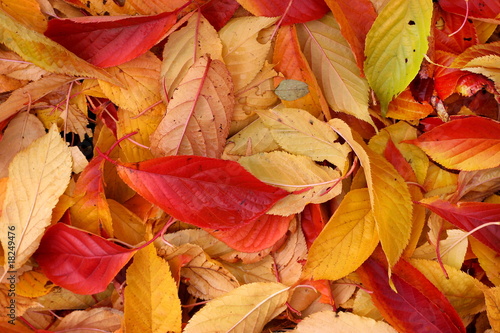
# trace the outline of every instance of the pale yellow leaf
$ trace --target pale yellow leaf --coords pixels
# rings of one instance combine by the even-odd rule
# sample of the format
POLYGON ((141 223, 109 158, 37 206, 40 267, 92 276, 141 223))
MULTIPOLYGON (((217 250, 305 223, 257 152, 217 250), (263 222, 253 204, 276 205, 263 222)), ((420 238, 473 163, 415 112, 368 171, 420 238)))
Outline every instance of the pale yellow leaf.
POLYGON ((372 151, 363 141, 356 132, 353 132, 346 123, 339 119, 333 119, 328 122, 335 131, 347 141, 359 159, 364 171, 369 191, 372 210, 375 220, 381 244, 391 267, 397 262, 408 242, 411 234, 412 226, 412 203, 410 194, 407 185, 404 180, 390 163, 383 157, 372 151))
MULTIPOLYGON (((104 80, 99 80, 99 85, 106 97, 121 108, 126 109, 132 112, 136 115, 157 103, 161 101, 160 88, 161 90, 160 80, 160 70, 161 62, 152 52, 148 52, 136 58, 121 65, 112 67, 107 70, 122 83, 122 87, 110 83, 104 80)), ((159 107, 164 111, 166 107, 160 103, 159 107)))
MULTIPOLYGON (((439 241, 441 260, 446 265, 459 269, 461 268, 464 261, 468 246, 468 238, 463 236, 467 233, 458 229, 451 229, 446 231, 447 237, 439 241), (456 242, 460 240, 460 242, 456 242)), ((412 258, 433 260, 437 259, 436 246, 435 246, 427 242, 416 249, 412 254, 412 258)))
POLYGON ((9 124, 6 129, 0 142, 0 178, 8 176, 8 166, 16 154, 20 151, 25 148, 35 140, 45 134, 45 130, 41 122, 33 115, 27 112, 24 112, 19 114, 9 122, 9 124))
POLYGON ((71 153, 55 127, 52 127, 49 133, 39 138, 24 150, 16 155, 9 166, 9 177, 3 209, 3 213, 0 219, 0 240, 6 255, 14 246, 15 252, 15 262, 5 263, 9 270, 14 270, 22 266, 30 257, 38 247, 46 227, 50 224, 52 211, 68 185, 71 174, 71 153))
POLYGON ((167 95, 167 101, 173 96, 174 89, 178 87, 181 81, 187 73, 190 67, 197 61, 199 57, 209 54, 212 59, 222 60, 222 44, 216 31, 204 17, 199 12, 190 17, 186 26, 175 32, 170 35, 163 51, 163 61, 161 67, 161 79, 164 85, 167 95))
POLYGON ((134 256, 133 262, 127 270, 127 283, 124 294, 124 329, 129 333, 133 333, 137 332, 142 333, 148 332, 157 333, 169 331, 170 332, 181 332, 181 305, 177 294, 178 292, 176 283, 172 277, 168 263, 156 255, 155 245, 150 245, 138 251, 134 256))
POLYGON ((240 131, 227 140, 228 145, 226 146, 225 153, 232 155, 237 155, 242 156, 271 151, 279 148, 278 144, 274 140, 269 129, 264 124, 262 120, 258 118, 240 131))
POLYGON ((325 160, 343 170, 347 162, 347 156, 351 150, 347 144, 343 144, 336 142, 339 138, 336 132, 329 126, 325 123, 317 119, 308 112, 300 109, 286 108, 281 109, 273 109, 258 113, 264 124, 270 128, 272 136, 281 147, 292 154, 303 155, 311 157, 314 161, 321 162, 325 160))
POLYGON ((348 192, 331 218, 318 237, 313 243, 310 249, 306 266, 304 270, 304 275, 317 279, 337 280, 349 274, 357 269, 372 253, 378 244, 379 240, 371 207, 370 197, 367 189, 358 189, 348 192))
POLYGON ((278 282, 276 276, 274 272, 274 259, 270 256, 266 256, 261 260, 254 263, 245 264, 240 262, 233 263, 229 263, 225 262, 224 267, 233 274, 236 278, 242 285, 245 284, 257 282, 278 282))
POLYGON ((191 260, 183 265, 181 269, 181 276, 186 279, 188 286, 188 291, 194 296, 206 300, 221 296, 239 286, 239 284, 235 277, 218 262, 212 259, 205 253, 201 247, 191 244, 183 244, 178 247, 163 246, 159 251, 159 254, 168 261, 177 256, 182 255, 188 258, 191 257, 191 260))
POLYGON ((0 0, 0 9, 2 10, 24 25, 37 32, 42 33, 46 30, 47 26, 47 19, 42 13, 39 5, 36 0, 0 0))
POLYGON ((267 213, 286 216, 301 212, 305 206, 310 203, 320 203, 328 201, 339 194, 341 190, 341 186, 340 173, 330 167, 317 165, 312 159, 306 156, 298 155, 294 155, 281 151, 275 151, 268 153, 263 153, 250 156, 241 157, 238 162, 260 180, 270 185, 282 188, 293 193, 278 201, 267 213))
POLYGON ((429 44, 428 39, 430 32, 433 9, 431 0, 390 0, 377 17, 366 37, 365 54, 367 58, 364 65, 364 70, 370 86, 375 92, 381 103, 382 114, 385 115, 389 103, 394 97, 404 90, 417 74, 429 44))
POLYGON ((366 79, 362 77, 353 53, 348 43, 342 35, 339 26, 332 13, 328 13, 321 19, 302 24, 297 26, 298 35, 305 56, 308 60, 328 103, 332 109, 352 115, 373 125, 371 118, 368 111, 369 89, 366 79))
POLYGON ((244 285, 224 295, 211 301, 193 316, 185 328, 184 333, 207 333, 220 332, 243 333, 260 333, 265 324, 282 312, 286 308, 285 303, 288 297, 290 288, 279 283, 261 283, 253 283, 244 285))
POLYGON ((264 29, 269 27, 275 23, 278 18, 258 17, 249 16, 232 19, 218 32, 223 45, 223 58, 233 79, 234 87, 235 91, 238 91, 249 84, 257 75, 263 66, 271 48, 270 41, 263 42, 259 40, 259 32, 264 29))
POLYGON ((233 87, 229 73, 223 62, 217 60, 213 60, 207 56, 202 56, 191 68, 178 87, 167 107, 167 113, 151 137, 151 147, 155 156, 187 155, 196 155, 217 158, 221 156, 229 130, 234 105, 233 94, 233 87))
POLYGON ((0 104, 0 121, 3 121, 9 118, 18 111, 25 108, 30 104, 55 90, 75 80, 73 78, 62 75, 49 75, 44 77, 21 88, 14 91, 4 103, 0 104))
POLYGON ((75 294, 66 289, 59 287, 53 288, 49 294, 37 298, 37 301, 41 304, 40 309, 49 310, 76 310, 88 308, 110 297, 113 291, 116 291, 111 283, 107 290, 97 294, 91 295, 85 295, 75 294))
MULTIPOLYGON (((202 229, 185 229, 176 232, 163 235, 163 239, 169 243, 176 246, 180 246, 187 243, 197 245, 202 248, 207 255, 211 257, 220 257, 220 256, 234 251, 234 250, 221 241, 216 238, 206 231, 202 229)), ((163 242, 157 241, 157 245, 160 246, 164 245, 163 242)))
POLYGON ((375 333, 397 333, 397 331, 385 322, 380 321, 376 321, 370 318, 360 316, 347 312, 340 312, 336 313, 331 311, 325 311, 312 314, 300 322, 294 331, 300 333, 327 333, 331 332, 354 333, 366 332, 375 333))
POLYGON ((353 313, 360 316, 371 318, 375 320, 384 320, 382 315, 372 301, 370 294, 362 290, 358 290, 358 291, 354 300, 353 309, 353 313))
POLYGON ((0 12, 0 42, 26 60, 46 70, 54 73, 71 75, 75 76, 96 78, 119 84, 117 80, 104 70, 92 65, 78 57, 59 44, 50 39, 42 34, 30 29, 14 20, 7 14, 0 12))
POLYGON ((429 160, 426 154, 419 148, 412 144, 402 143, 402 141, 416 139, 417 137, 417 129, 406 122, 402 121, 384 128, 376 135, 370 139, 369 146, 372 150, 379 154, 383 155, 388 141, 390 138, 411 166, 414 172, 419 184, 423 184, 425 180, 429 166, 429 160))
MULTIPOLYGON (((85 139, 85 135, 92 137, 92 130, 86 126, 89 124, 87 114, 83 112, 71 103, 68 107, 62 110, 59 116, 63 120, 64 124, 61 129, 65 133, 71 132, 76 133, 79 137, 80 141, 83 141, 85 139)), ((54 110, 50 110, 53 112, 54 110)))
POLYGON ((484 294, 485 294, 486 305, 487 313, 490 325, 496 332, 500 331, 500 287, 496 287, 485 290, 484 294))
POLYGON ((88 165, 88 161, 85 156, 80 149, 76 146, 71 146, 73 147, 69 147, 70 149, 71 154, 73 163, 72 168, 73 173, 78 174, 82 172, 84 168, 88 165))
POLYGON ((90 309, 83 311, 73 311, 60 320, 55 325, 51 326, 51 330, 56 332, 59 331, 68 331, 74 333, 88 333, 97 329, 112 332, 120 328, 123 315, 121 311, 111 308, 101 307, 99 308, 90 309))
POLYGON ((478 313, 485 310, 485 299, 482 291, 487 288, 484 284, 457 268, 446 265, 443 265, 449 277, 446 277, 442 269, 437 261, 418 259, 411 259, 410 263, 426 276, 426 278, 444 294, 461 317, 478 313))

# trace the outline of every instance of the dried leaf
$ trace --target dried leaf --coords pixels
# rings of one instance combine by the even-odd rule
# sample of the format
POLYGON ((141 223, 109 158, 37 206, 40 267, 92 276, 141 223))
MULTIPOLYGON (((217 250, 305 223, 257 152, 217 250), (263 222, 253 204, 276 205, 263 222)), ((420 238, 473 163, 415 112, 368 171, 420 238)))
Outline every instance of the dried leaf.
POLYGON ((376 333, 397 333, 394 329, 385 322, 377 321, 370 318, 363 317, 347 312, 342 312, 336 313, 329 311, 321 311, 313 314, 307 317, 299 323, 293 332, 304 333, 326 333, 336 331, 347 333, 369 332, 376 333))
POLYGON ((123 313, 115 309, 102 307, 103 308, 96 308, 85 311, 74 311, 67 315, 52 327, 51 325, 51 330, 56 331, 62 331, 67 330, 76 333, 85 333, 96 329, 112 331, 119 329, 121 326, 121 322, 123 317, 123 313))
POLYGON ((71 173, 71 156, 69 150, 53 126, 49 133, 36 140, 26 149, 18 153, 9 165, 9 178, 0 221, 2 232, 0 238, 5 255, 14 257, 5 263, 6 270, 15 270, 23 265, 28 260, 38 247, 46 227, 50 225, 52 210, 68 185, 71 173))

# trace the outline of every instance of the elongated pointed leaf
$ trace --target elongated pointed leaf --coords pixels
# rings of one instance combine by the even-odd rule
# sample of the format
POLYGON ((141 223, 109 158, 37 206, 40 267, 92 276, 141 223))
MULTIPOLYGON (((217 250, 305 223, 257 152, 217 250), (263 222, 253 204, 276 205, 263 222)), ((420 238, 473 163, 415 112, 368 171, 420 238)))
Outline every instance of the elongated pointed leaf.
POLYGON ((184 330, 185 333, 207 333, 216 331, 240 333, 256 333, 261 332, 265 324, 284 310, 289 288, 279 283, 262 283, 252 283, 244 285, 210 302, 193 316, 184 330))
POLYGON ((122 164, 117 166, 120 177, 132 188, 149 201, 157 205, 167 213, 180 220, 203 228, 220 229, 225 229, 255 220, 269 209, 275 202, 288 194, 286 191, 264 184, 248 172, 236 162, 196 156, 172 156, 145 161, 134 164, 122 164))
POLYGON ((59 222, 47 230, 42 239, 39 248, 34 256, 44 273, 54 283, 75 293, 87 295, 98 293, 104 291, 115 276, 130 259, 136 251, 126 249, 100 237, 68 226, 59 222))
POLYGON ((479 117, 470 117, 468 118, 454 120, 439 126, 413 140, 405 141, 416 145, 426 152, 431 158, 447 168, 471 171, 492 168, 500 165, 500 123, 490 119, 479 117))
POLYGON ((175 23, 177 19, 176 13, 165 12, 157 15, 149 16, 112 17, 104 16, 81 17, 66 19, 50 19, 45 35, 54 41, 60 44, 83 59, 99 67, 109 67, 119 65, 127 61, 131 60, 144 53, 157 43, 175 23))
POLYGON ((386 320, 397 330, 401 332, 434 332, 439 333, 465 332, 462 320, 446 298, 425 276, 403 259, 394 266, 391 278, 396 291, 392 289, 388 279, 387 268, 383 263, 370 257, 358 271, 364 286, 373 292, 371 298, 386 320))
MULTIPOLYGON (((500 204, 480 202, 461 202, 455 204, 436 198, 428 198, 420 201, 419 204, 423 205, 458 227, 466 231, 470 231, 475 228, 489 222, 500 222, 500 204)), ((490 225, 473 232, 472 236, 500 254, 500 227, 497 225, 490 225)))
POLYGON ((196 155, 217 158, 221 156, 229 130, 234 105, 233 92, 233 86, 230 75, 224 63, 219 60, 214 60, 204 55, 193 65, 179 85, 167 107, 167 113, 151 137, 152 152, 157 156, 184 155, 196 155))
POLYGON ((364 68, 366 76, 371 87, 375 92, 381 103, 382 114, 385 115, 389 102, 397 95, 405 89, 418 72, 420 66, 429 44, 427 39, 430 34, 432 12, 432 0, 390 0, 377 17, 366 37, 366 44, 365 53, 367 57, 364 68))
POLYGON ((0 221, 0 238, 4 253, 11 253, 9 261, 5 260, 5 267, 9 270, 13 271, 22 266, 36 250, 39 244, 46 227, 50 226, 52 210, 67 187, 71 176, 71 155, 68 148, 60 136, 54 125, 48 133, 36 140, 24 150, 18 153, 9 165, 9 176, 0 221))
POLYGON ((330 220, 312 245, 309 252, 307 264, 304 271, 304 275, 319 279, 338 280, 354 271, 369 257, 376 247, 379 241, 374 218, 372 213, 369 194, 367 189, 352 190, 346 195, 330 220))

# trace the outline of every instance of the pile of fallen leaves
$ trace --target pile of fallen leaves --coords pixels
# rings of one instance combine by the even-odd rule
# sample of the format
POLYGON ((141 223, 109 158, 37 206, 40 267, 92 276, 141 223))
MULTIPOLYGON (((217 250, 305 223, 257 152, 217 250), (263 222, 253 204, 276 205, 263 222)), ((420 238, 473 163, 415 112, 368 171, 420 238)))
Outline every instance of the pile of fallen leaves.
POLYGON ((500 331, 500 125, 500 43, 495 32, 500 21, 499 0, 187 0, 163 1, 121 0, 1 0, 0 5, 0 237, 1 244, 0 331, 5 332, 296 332, 493 332, 500 331))

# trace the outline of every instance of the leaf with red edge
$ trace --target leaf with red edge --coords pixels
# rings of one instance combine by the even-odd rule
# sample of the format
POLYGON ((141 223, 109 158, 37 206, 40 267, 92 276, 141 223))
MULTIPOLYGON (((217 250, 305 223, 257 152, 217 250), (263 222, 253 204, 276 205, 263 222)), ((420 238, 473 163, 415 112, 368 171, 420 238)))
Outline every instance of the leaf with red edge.
POLYGON ((251 13, 256 16, 275 17, 282 16, 283 18, 281 25, 287 25, 297 23, 303 23, 322 18, 329 10, 329 9, 323 0, 317 0, 313 1, 307 0, 268 0, 264 1, 260 0, 237 0, 242 6, 251 13))
POLYGON ((446 11, 457 14, 462 15, 466 15, 467 9, 468 6, 468 16, 473 18, 482 19, 492 19, 499 18, 500 8, 500 1, 482 0, 440 0, 439 5, 446 11))
MULTIPOLYGON (((500 221, 500 204, 480 202, 459 202, 455 204, 434 197, 421 200, 419 203, 458 227, 466 231, 470 231, 486 223, 500 221)), ((472 236, 498 253, 500 253, 500 229, 498 225, 489 225, 474 232, 472 236)))
POLYGON ((216 30, 220 30, 231 18, 240 5, 236 0, 211 0, 206 4, 201 7, 201 12, 204 16, 216 30))
POLYGON ((393 273, 391 277, 395 290, 390 287, 387 269, 387 265, 380 260, 372 257, 368 259, 358 271, 359 275, 364 286, 371 291, 372 300, 387 322, 400 332, 416 332, 451 333, 466 332, 462 322, 456 311, 442 293, 418 270, 402 259, 393 268, 393 273))
POLYGON ((92 64, 104 68, 119 65, 133 59, 146 52, 159 41, 160 41, 177 20, 176 12, 167 12, 156 15, 148 16, 121 17, 99 16, 78 17, 65 19, 50 19, 45 35, 54 41, 62 45, 67 49, 92 64))
POLYGON ((412 120, 416 120, 424 118, 434 111, 433 107, 428 103, 424 101, 420 103, 415 100, 410 90, 405 90, 389 103, 387 117, 395 119, 412 120))
POLYGON ((52 282, 77 294, 89 295, 104 291, 116 275, 127 263, 134 254, 135 250, 126 249, 100 237, 66 225, 59 223, 47 229, 34 256, 44 273, 52 282))
POLYGON ((447 168, 469 171, 478 170, 496 167, 500 165, 500 123, 487 118, 477 117, 470 117, 456 120, 445 123, 418 137, 417 139, 405 141, 405 143, 410 143, 419 147, 434 160, 447 168))
POLYGON ((288 229, 290 222, 295 215, 286 216, 282 216, 265 214, 253 221, 246 224, 239 225, 227 230, 222 230, 208 231, 214 236, 232 248, 238 251, 251 253, 263 250, 272 246, 284 236, 288 229))
POLYGON ((247 171, 237 162, 197 156, 183 155, 179 156, 171 156, 149 160, 138 163, 124 163, 116 165, 120 176, 128 185, 146 199, 177 219, 202 228, 217 229, 229 229, 255 220, 265 213, 274 203, 288 195, 287 191, 263 183, 247 171))
POLYGON ((366 36, 377 16, 374 6, 370 0, 326 0, 327 5, 331 10, 340 27, 340 31, 351 47, 356 59, 357 64, 361 71, 363 71, 363 65, 365 58, 364 52, 365 48, 365 42, 366 36))

